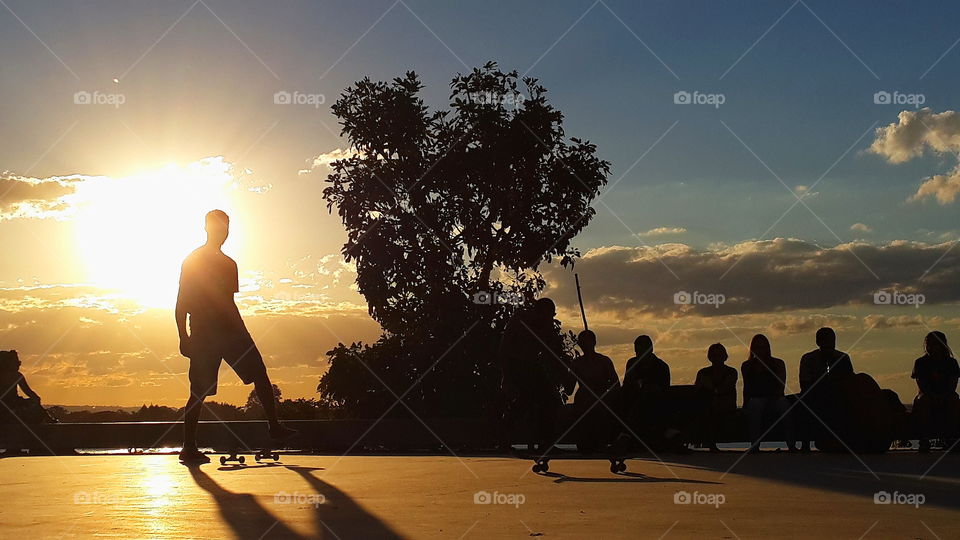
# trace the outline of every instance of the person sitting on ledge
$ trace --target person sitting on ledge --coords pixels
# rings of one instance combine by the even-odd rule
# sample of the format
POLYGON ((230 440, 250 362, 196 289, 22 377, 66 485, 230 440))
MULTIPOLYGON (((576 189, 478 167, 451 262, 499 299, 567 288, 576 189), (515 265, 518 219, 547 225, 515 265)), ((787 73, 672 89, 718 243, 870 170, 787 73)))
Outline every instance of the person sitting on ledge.
POLYGON ((710 399, 705 413, 702 417, 704 425, 703 429, 709 439, 708 448, 714 452, 719 450, 716 444, 717 434, 729 426, 737 411, 737 393, 736 386, 738 379, 738 373, 735 368, 725 365, 728 355, 726 348, 721 343, 715 343, 710 346, 706 354, 712 366, 702 368, 696 374, 695 385, 706 393, 710 399))
POLYGON ((916 380, 919 392, 914 401, 912 414, 916 421, 916 426, 920 434, 920 451, 930 451, 930 437, 940 437, 948 448, 952 446, 950 440, 958 437, 957 428, 960 421, 960 398, 957 393, 958 379, 960 379, 960 368, 949 347, 944 332, 932 331, 927 334, 924 340, 925 355, 915 360, 911 377, 916 380))
POLYGON ((782 424, 788 451, 796 451, 791 418, 787 414, 789 407, 785 394, 786 369, 784 361, 772 356, 771 346, 767 337, 762 334, 757 334, 751 339, 749 357, 742 365, 741 369, 744 385, 744 408, 746 413, 751 443, 750 451, 758 451, 764 435, 765 419, 772 416, 776 418, 774 425, 782 424))
POLYGON ((42 408, 40 396, 29 386, 25 377, 20 371, 21 363, 17 351, 11 350, 7 351, 0 351, 0 403, 3 407, 0 411, 0 417, 12 416, 14 420, 18 419, 23 423, 29 424, 54 422, 53 418, 42 408), (18 393, 18 388, 24 392, 26 398, 20 397, 18 393))
POLYGON ((803 403, 797 407, 804 434, 801 447, 802 451, 810 451, 810 437, 823 437, 829 435, 828 425, 833 432, 838 429, 839 419, 844 411, 839 410, 841 386, 844 380, 855 374, 852 362, 848 354, 836 349, 837 339, 835 331, 828 327, 822 327, 816 333, 817 349, 804 354, 800 360, 799 371, 800 393, 799 398, 803 403))

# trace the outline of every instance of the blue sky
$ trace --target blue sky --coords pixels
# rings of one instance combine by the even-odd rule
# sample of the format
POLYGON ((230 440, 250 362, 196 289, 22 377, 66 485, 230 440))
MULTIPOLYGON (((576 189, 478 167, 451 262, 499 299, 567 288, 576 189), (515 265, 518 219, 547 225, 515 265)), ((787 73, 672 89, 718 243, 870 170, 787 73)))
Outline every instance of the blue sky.
MULTIPOLYGON (((364 76, 384 80, 414 69, 425 83, 424 96, 430 106, 444 107, 452 75, 490 60, 540 79, 554 105, 565 113, 567 135, 591 140, 612 164, 611 191, 596 204, 597 216, 575 243, 585 250, 615 246, 637 250, 638 261, 659 255, 686 265, 691 258, 668 247, 674 243, 727 264, 704 263, 715 280, 738 252, 795 249, 795 243, 766 246, 758 241, 790 237, 828 250, 857 239, 877 248, 876 259, 846 267, 871 287, 927 287, 933 292, 929 316, 948 319, 956 301, 941 284, 920 279, 930 263, 953 264, 952 244, 957 240, 956 203, 928 198, 907 202, 929 176, 952 174, 960 144, 915 143, 906 134, 896 143, 922 154, 898 164, 870 150, 880 128, 897 123, 901 110, 920 115, 913 104, 876 104, 875 92, 921 95, 927 121, 943 121, 938 133, 953 142, 953 120, 939 114, 955 109, 960 72, 960 6, 938 2, 638 2, 620 1, 482 2, 374 1, 352 2, 252 2, 219 0, 154 2, 6 0, 0 8, 0 172, 39 181, 66 175, 138 180, 170 163, 229 163, 241 189, 228 200, 241 228, 231 248, 251 282, 287 279, 312 291, 325 313, 348 304, 363 312, 362 300, 349 287, 351 273, 337 261, 344 234, 336 214, 329 215, 320 197, 326 169, 299 175, 315 157, 345 146, 329 107, 341 90, 364 76), (916 266, 894 279, 873 268, 895 268, 890 242, 908 241, 917 255, 916 266), (324 95, 322 107, 276 105, 272 98, 277 90, 324 95), (120 107, 76 105, 75 92, 123 94, 120 107), (678 91, 724 96, 720 106, 673 103, 678 91), (940 251, 918 247, 918 243, 942 244, 940 251), (659 235, 646 232, 662 228, 677 231, 659 235)), ((0 219, 0 237, 10 252, 28 255, 0 260, 0 282, 8 286, 89 284, 96 281, 80 247, 91 241, 68 219, 21 218, 0 219)), ((144 223, 123 223, 142 238, 178 234, 159 219, 192 220, 182 205, 148 192, 125 203, 144 207, 144 223)), ((832 316, 846 308, 862 319, 874 312, 837 290, 837 306, 757 301, 778 317, 832 316)), ((611 326, 626 324, 638 314, 663 313, 658 306, 598 302, 592 309, 611 326)), ((923 326, 902 318, 892 326, 912 333, 898 337, 901 357, 914 353, 923 326)), ((621 259, 596 255, 596 274, 632 275, 621 259)), ((25 338, 20 346, 40 361, 47 347, 25 338)), ((774 273, 740 277, 775 286, 785 278, 774 273)), ((675 356, 699 361, 699 340, 675 356)), ((175 346, 164 341, 160 357, 175 359, 175 346)), ((703 278, 691 270, 678 277, 703 285, 703 278)), ((368 324, 362 339, 376 335, 368 324)), ((299 390, 309 395, 312 379, 299 390)), ((762 320, 743 325, 762 329, 762 320)), ((187 190, 180 201, 197 198, 187 190)), ((639 332, 647 322, 628 325, 639 332)))

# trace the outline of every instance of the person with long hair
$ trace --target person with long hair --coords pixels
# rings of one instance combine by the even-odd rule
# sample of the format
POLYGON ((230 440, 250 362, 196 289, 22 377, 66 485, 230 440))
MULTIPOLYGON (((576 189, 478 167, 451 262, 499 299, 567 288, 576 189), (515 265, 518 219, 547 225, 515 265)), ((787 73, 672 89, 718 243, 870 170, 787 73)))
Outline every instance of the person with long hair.
POLYGON ((945 334, 939 331, 931 331, 925 337, 923 345, 925 354, 915 361, 911 377, 916 380, 919 392, 914 401, 912 414, 920 434, 920 451, 930 451, 930 437, 938 437, 946 442, 957 437, 958 425, 960 418, 960 398, 957 393, 958 380, 960 380, 960 368, 948 344, 945 334))
POLYGON ((773 418, 774 422, 769 430, 778 425, 782 427, 788 450, 796 451, 792 423, 788 414, 789 404, 785 396, 786 366, 782 360, 773 356, 771 345, 767 337, 762 334, 756 334, 751 340, 748 359, 741 364, 741 372, 744 384, 744 408, 746 413, 751 444, 750 451, 757 451, 763 439, 767 419, 773 418))

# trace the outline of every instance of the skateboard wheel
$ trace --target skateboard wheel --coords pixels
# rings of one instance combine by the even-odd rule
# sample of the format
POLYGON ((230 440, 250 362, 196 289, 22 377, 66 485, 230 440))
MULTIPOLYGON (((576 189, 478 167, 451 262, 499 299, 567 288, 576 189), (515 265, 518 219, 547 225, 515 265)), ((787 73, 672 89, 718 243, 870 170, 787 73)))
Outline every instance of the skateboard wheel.
POLYGON ((226 465, 227 460, 226 456, 220 456, 219 460, 220 460, 221 465, 226 465))
POLYGON ((274 461, 278 461, 280 458, 279 454, 278 453, 274 453, 272 458, 274 461))
POLYGON ((627 470, 627 468, 626 464, 622 461, 618 463, 618 470, 619 472, 623 472, 627 470))
POLYGON ((532 467, 532 471, 535 473, 539 473, 541 472, 541 468, 539 464, 534 464, 532 467))
POLYGON ((613 473, 617 473, 619 469, 618 465, 615 463, 610 465, 610 472, 613 473))
POLYGON ((240 464, 244 464, 245 462, 245 457, 243 456, 241 456, 237 458, 237 459, 240 464))
POLYGON ((542 472, 548 472, 549 470, 549 465, 547 461, 545 461, 541 464, 541 468, 542 472))

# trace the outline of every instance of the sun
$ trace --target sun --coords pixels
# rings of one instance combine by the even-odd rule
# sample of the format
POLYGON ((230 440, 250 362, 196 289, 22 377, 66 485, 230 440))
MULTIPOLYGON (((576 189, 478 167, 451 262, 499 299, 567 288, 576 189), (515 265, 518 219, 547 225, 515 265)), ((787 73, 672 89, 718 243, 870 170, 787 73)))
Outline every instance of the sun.
MULTIPOLYGON (((204 242, 203 220, 206 212, 217 207, 234 216, 234 199, 239 185, 231 173, 231 165, 220 157, 208 158, 183 166, 175 164, 123 178, 98 177, 80 186, 74 196, 77 213, 74 224, 78 246, 83 256, 89 280, 94 285, 116 292, 120 297, 138 302, 145 307, 171 308, 175 305, 180 265, 187 254, 204 242)), ((237 220, 233 220, 228 246, 243 246, 243 232, 237 220)))

